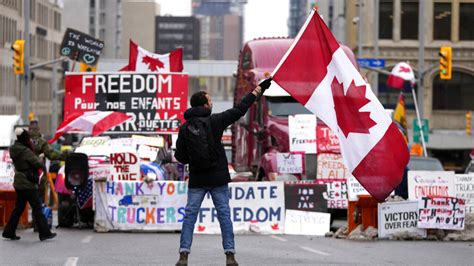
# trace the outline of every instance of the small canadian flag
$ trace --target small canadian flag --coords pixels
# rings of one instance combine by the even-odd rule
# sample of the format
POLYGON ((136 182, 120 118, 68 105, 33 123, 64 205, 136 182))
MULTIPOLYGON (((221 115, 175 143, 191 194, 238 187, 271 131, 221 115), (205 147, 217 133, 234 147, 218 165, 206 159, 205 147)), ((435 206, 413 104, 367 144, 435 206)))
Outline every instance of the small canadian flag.
POLYGON ((175 50, 165 54, 158 54, 150 52, 143 48, 139 46, 130 39, 129 65, 119 70, 122 71, 150 72, 182 72, 183 68, 183 49, 179 48, 175 50))
POLYGON ((393 68, 386 82, 389 87, 396 89, 403 90, 404 84, 405 81, 409 81, 414 84, 415 78, 414 73, 411 67, 408 63, 402 62, 400 62, 393 68))

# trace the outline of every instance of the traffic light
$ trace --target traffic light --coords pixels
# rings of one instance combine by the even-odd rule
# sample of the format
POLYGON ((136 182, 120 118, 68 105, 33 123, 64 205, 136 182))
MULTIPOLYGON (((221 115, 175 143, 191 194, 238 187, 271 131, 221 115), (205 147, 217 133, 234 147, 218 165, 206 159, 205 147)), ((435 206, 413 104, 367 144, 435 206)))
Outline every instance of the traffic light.
POLYGON ((24 47, 25 41, 23 40, 17 40, 12 44, 11 48, 14 52, 13 57, 13 68, 14 74, 20 75, 24 74, 25 70, 24 69, 24 47))
POLYGON ((466 118, 466 134, 470 136, 471 134, 472 136, 472 111, 468 111, 465 116, 466 118))
POLYGON ((440 72, 440 79, 445 80, 451 80, 452 76, 452 48, 447 46, 444 46, 440 48, 439 56, 440 54, 440 66, 439 64, 440 72))
POLYGON ((35 113, 33 112, 29 112, 28 118, 30 122, 34 120, 36 120, 35 115, 35 113))
POLYGON ((97 68, 98 67, 94 66, 88 65, 84 63, 80 63, 80 72, 96 72, 97 68))

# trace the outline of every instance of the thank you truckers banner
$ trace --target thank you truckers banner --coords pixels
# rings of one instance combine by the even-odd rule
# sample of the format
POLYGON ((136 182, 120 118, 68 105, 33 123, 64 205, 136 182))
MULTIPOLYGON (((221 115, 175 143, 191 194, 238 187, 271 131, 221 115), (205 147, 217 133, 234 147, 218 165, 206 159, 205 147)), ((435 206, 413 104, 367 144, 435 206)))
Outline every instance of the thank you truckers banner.
POLYGON ((106 73, 67 73, 65 84, 64 113, 65 118, 76 112, 81 113, 92 110, 107 111, 117 111, 126 113, 132 116, 130 120, 112 129, 112 131, 131 132, 157 132, 166 133, 177 132, 180 124, 184 123, 184 112, 187 107, 188 75, 180 73, 141 73, 119 72, 108 72, 106 73))

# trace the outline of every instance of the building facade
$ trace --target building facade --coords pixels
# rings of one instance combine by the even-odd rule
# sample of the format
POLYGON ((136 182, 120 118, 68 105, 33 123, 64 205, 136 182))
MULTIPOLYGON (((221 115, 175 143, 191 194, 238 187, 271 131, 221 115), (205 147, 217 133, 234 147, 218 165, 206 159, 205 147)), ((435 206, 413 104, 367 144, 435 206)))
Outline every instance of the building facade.
POLYGON ((190 59, 195 60, 199 59, 200 53, 200 29, 199 20, 194 17, 184 17, 162 16, 157 16, 155 24, 155 52, 161 54, 167 53, 181 46, 184 50, 183 59, 190 59))
MULTIPOLYGON (((13 52, 9 47, 18 39, 24 39, 23 32, 24 27, 23 8, 22 1, 0 1, 0 104, 0 114, 13 115, 11 114, 21 115, 22 105, 22 84, 19 76, 13 74, 12 63, 13 52)), ((30 18, 29 39, 24 40, 30 43, 30 63, 31 65, 55 59, 59 57, 59 49, 62 39, 61 23, 62 17, 62 8, 58 5, 57 1, 39 0, 32 0, 30 3, 30 18)), ((47 134, 51 134, 52 106, 52 86, 53 82, 60 83, 59 74, 57 80, 52 80, 51 64, 46 66, 32 70, 34 77, 30 84, 30 100, 29 111, 34 113, 38 120, 43 133, 47 134)))
POLYGON ((248 0, 224 0, 220 1, 210 0, 192 0, 192 9, 193 15, 197 17, 200 21, 201 31, 201 51, 200 58, 211 60, 237 60, 243 41, 243 33, 244 7, 248 0))
MULTIPOLYGON (((474 137, 466 134, 466 111, 474 110, 474 26, 474 0, 424 0, 423 20, 424 24, 424 31, 420 33, 418 28, 419 18, 419 1, 413 0, 379 0, 378 17, 379 31, 377 40, 374 24, 375 1, 361 0, 348 0, 347 4, 346 35, 347 44, 357 51, 359 25, 361 27, 362 57, 370 58, 374 57, 376 41, 379 49, 379 57, 386 60, 386 70, 390 71, 396 63, 403 61, 408 61, 417 75, 419 52, 419 38, 424 38, 424 65, 422 93, 422 100, 419 104, 423 117, 429 120, 430 131, 427 146, 429 154, 439 158, 443 161, 445 168, 462 171, 467 163, 469 151, 474 148, 474 137), (452 68, 452 80, 441 80, 439 76, 439 52, 441 46, 451 46, 453 51, 452 68), (352 23, 359 15, 365 18, 361 25, 352 23), (362 4, 362 14, 358 14, 358 4, 362 4)), ((386 108, 395 108, 399 92, 389 88, 385 85, 387 75, 379 75, 377 91, 379 99, 386 108)), ((408 112, 408 125, 411 130, 415 116, 412 94, 409 88, 405 89, 408 112)), ((370 81, 373 77, 373 72, 365 73, 370 81)))

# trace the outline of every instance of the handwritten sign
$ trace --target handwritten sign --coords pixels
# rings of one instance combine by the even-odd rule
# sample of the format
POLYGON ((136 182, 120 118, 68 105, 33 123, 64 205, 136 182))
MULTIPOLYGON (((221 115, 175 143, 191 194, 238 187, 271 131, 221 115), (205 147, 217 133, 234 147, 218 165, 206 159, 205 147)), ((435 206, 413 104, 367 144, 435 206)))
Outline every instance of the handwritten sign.
POLYGON ((418 211, 419 215, 418 220, 418 227, 423 228, 432 228, 454 230, 464 230, 465 214, 465 200, 453 197, 422 197, 418 203, 418 211))
POLYGON ((455 193, 457 198, 460 198, 465 199, 466 211, 467 214, 472 213, 474 213, 474 174, 458 174, 460 175, 456 175, 455 188, 455 193))
POLYGON ((334 181, 345 182, 350 175, 349 171, 345 166, 343 162, 342 156, 341 154, 325 153, 321 153, 317 155, 317 168, 316 179, 321 183, 332 182, 334 181))
POLYGON ((326 191, 323 195, 323 196, 327 201, 327 207, 329 208, 340 209, 347 209, 348 205, 347 194, 347 186, 346 182, 330 182, 326 183, 326 187, 327 185, 326 191))
POLYGON ((368 191, 366 190, 354 176, 350 175, 348 179, 347 178, 348 196, 348 200, 351 201, 357 201, 359 195, 369 195, 368 191))
POLYGON ((300 114, 298 115, 292 115, 288 116, 289 132, 289 148, 291 152, 303 152, 312 154, 316 154, 316 116, 308 114, 300 114))
POLYGON ((14 167, 12 163, 12 161, 9 155, 9 151, 7 150, 0 150, 0 190, 9 191, 13 191, 14 189, 13 184, 14 174, 14 167))
POLYGON ((122 181, 118 182, 110 181, 96 183, 96 214, 94 226, 97 231, 122 230, 180 230, 184 217, 186 201, 187 185, 185 182, 175 181, 157 181, 149 183, 145 183, 132 181, 122 181))
POLYGON ((423 198, 421 197, 439 196, 447 197, 451 196, 455 196, 455 187, 454 185, 455 175, 453 171, 408 171, 408 191, 410 200, 417 200, 423 198))
POLYGON ((110 181, 135 181, 140 180, 140 171, 139 158, 135 152, 114 152, 110 154, 110 162, 112 169, 112 173, 110 176, 110 181))
POLYGON ((60 54, 68 57, 72 60, 82 62, 88 65, 96 65, 98 61, 99 57, 104 46, 104 42, 82 32, 69 28, 67 28, 63 38, 62 43, 60 49, 60 54))
POLYGON ((320 212, 327 212, 327 202, 323 197, 323 193, 326 192, 326 185, 320 184, 315 183, 317 182, 305 181, 294 181, 292 182, 285 182, 284 186, 285 194, 285 207, 288 211, 288 209, 305 211, 320 212))
MULTIPOLYGON (((285 215, 284 186, 283 182, 240 182, 238 183, 229 183, 230 200, 229 202, 231 219, 233 223, 234 232, 240 233, 250 231, 250 227, 263 233, 274 234, 282 234, 284 229, 285 215)), ((212 234, 217 234, 221 232, 217 216, 217 211, 208 192, 203 202, 198 216, 195 229, 195 233, 212 234)))
POLYGON ((322 236, 329 232, 330 228, 330 214, 328 213, 313 212, 293 210, 286 210, 285 229, 283 233, 293 235, 315 235, 322 236))
POLYGON ((418 215, 418 201, 402 201, 398 202, 386 202, 378 205, 378 238, 388 238, 398 233, 405 232, 409 232, 417 234, 423 237, 426 237, 426 230, 417 227, 418 215))
POLYGON ((297 154, 299 153, 294 154, 288 153, 277 153, 277 171, 280 173, 303 173, 304 169, 303 168, 303 154, 297 154))
POLYGON ((317 153, 340 153, 340 147, 339 140, 337 136, 327 125, 323 124, 318 124, 317 127, 317 153))

